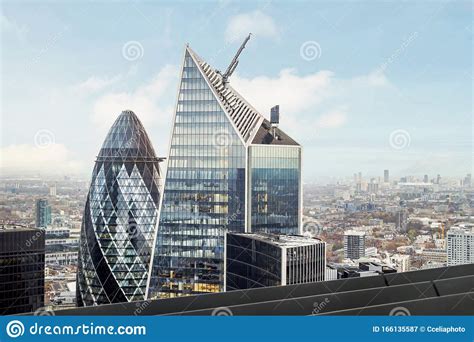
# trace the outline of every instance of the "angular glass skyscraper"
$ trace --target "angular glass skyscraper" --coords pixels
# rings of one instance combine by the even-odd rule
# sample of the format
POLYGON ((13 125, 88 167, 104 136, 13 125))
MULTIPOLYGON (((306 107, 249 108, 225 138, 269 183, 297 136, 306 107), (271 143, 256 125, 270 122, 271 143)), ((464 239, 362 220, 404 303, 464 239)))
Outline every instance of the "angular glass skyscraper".
POLYGON ((119 116, 109 131, 97 158, 86 203, 81 232, 77 279, 77 306, 85 306, 141 300, 145 299, 145 293, 158 216, 158 207, 161 193, 159 160, 156 156, 153 147, 143 126, 133 111, 124 111, 119 116))
POLYGON ((171 139, 165 187, 160 212, 160 216, 148 293, 150 298, 164 298, 210 292, 219 292, 225 289, 224 262, 225 232, 272 232, 292 234, 300 232, 301 210, 301 148, 296 142, 260 114, 228 84, 224 78, 186 46, 171 139))

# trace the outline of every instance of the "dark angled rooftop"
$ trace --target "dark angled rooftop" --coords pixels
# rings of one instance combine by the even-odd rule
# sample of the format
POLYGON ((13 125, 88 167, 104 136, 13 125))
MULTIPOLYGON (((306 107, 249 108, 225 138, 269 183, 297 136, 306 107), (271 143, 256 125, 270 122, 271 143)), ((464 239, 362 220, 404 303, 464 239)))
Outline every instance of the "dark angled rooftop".
POLYGON ((280 145, 289 145, 298 146, 300 145, 289 136, 277 127, 275 129, 275 137, 273 134, 273 129, 269 121, 265 119, 262 123, 257 132, 251 144, 257 144, 280 145))

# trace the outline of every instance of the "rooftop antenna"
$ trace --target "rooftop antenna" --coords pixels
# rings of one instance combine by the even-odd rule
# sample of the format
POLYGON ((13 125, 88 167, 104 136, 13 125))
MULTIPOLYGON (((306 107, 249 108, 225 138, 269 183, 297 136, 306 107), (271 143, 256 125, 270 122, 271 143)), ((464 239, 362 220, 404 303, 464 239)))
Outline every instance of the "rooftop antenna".
POLYGON ((229 77, 232 75, 237 66, 239 62, 238 58, 245 47, 251 36, 251 32, 249 34, 244 41, 237 52, 224 74, 220 73, 222 72, 217 71, 222 77, 222 81, 225 87, 228 82, 229 77))

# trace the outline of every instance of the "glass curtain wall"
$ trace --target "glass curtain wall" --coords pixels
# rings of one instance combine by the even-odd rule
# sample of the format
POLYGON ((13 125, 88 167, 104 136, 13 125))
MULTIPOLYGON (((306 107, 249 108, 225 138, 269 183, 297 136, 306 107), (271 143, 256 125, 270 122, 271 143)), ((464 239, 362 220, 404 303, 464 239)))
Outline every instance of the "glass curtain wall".
POLYGON ((288 234, 298 234, 300 187, 300 167, 301 149, 298 147, 287 147, 256 145, 252 145, 249 149, 250 188, 251 208, 251 232, 260 232, 288 234))
POLYGON ((223 267, 225 230, 244 231, 245 203, 245 148, 189 53, 186 52, 171 143, 164 194, 161 211, 149 296, 153 298, 165 298, 209 292, 219 292, 224 290, 224 272, 223 267))

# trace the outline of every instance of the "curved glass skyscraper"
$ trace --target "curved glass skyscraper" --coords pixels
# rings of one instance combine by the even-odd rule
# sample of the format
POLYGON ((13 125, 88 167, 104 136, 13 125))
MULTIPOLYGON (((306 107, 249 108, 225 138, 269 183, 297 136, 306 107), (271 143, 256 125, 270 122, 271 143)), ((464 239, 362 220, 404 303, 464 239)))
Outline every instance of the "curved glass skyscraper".
POLYGON ((301 147, 274 124, 273 125, 258 112, 234 89, 227 83, 227 78, 215 70, 188 47, 186 47, 170 146, 166 180, 161 209, 149 289, 149 298, 165 298, 209 292, 220 292, 226 288, 224 253, 226 232, 258 232, 296 234, 300 231, 301 213, 301 147))
POLYGON ((77 278, 77 306, 85 306, 141 300, 145 299, 145 294, 152 251, 156 230, 159 204, 161 191, 160 186, 161 177, 158 159, 142 123, 132 111, 124 111, 118 117, 108 133, 96 160, 85 208, 81 231, 77 278))

